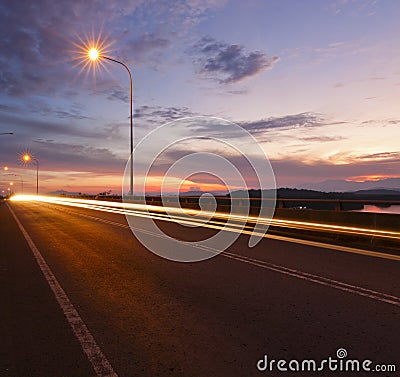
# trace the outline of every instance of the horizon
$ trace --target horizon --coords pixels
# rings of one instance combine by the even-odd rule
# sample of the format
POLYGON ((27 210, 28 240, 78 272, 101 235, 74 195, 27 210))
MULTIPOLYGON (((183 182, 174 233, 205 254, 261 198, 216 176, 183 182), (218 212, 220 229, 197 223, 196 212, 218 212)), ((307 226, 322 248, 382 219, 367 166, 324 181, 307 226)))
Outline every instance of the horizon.
MULTIPOLYGON (((376 191, 381 191, 398 192, 398 195, 400 195, 400 188, 381 188, 379 187, 375 188, 365 189, 346 191, 328 191, 308 189, 304 188, 282 187, 277 188, 263 189, 263 191, 269 191, 273 190, 277 191, 282 190, 307 191, 330 194, 342 194, 340 193, 348 194, 361 192, 376 191)), ((244 191, 241 189, 237 190, 229 191, 206 191, 198 190, 180 191, 179 193, 173 192, 169 193, 167 192, 161 193, 160 191, 150 192, 146 192, 146 195, 149 196, 173 195, 175 196, 184 194, 195 193, 199 195, 206 193, 211 193, 216 196, 225 195, 239 191, 244 191)), ((117 193, 111 191, 93 192, 69 191, 63 189, 59 189, 51 192, 44 193, 44 195, 75 195, 75 194, 84 196, 87 195, 94 196, 92 195, 117 196, 121 196, 121 192, 117 193)), ((247 191, 260 191, 260 189, 249 188, 247 191)), ((138 193, 139 196, 144 193, 138 193)))

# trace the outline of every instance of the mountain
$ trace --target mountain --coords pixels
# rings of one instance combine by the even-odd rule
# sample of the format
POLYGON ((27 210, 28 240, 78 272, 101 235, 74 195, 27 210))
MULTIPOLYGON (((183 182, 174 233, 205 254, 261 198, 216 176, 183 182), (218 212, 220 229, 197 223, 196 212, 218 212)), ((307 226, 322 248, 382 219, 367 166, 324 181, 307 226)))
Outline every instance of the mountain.
POLYGON ((354 195, 367 196, 395 196, 400 197, 400 189, 394 190, 385 189, 377 188, 378 189, 360 190, 352 192, 354 195))
POLYGON ((80 192, 72 192, 66 191, 62 189, 61 190, 57 190, 52 192, 47 193, 48 195, 59 196, 65 195, 66 196, 79 196, 83 194, 80 192))
MULTIPOLYGON (((388 207, 391 205, 380 201, 400 201, 400 191, 395 190, 379 189, 339 192, 326 192, 306 189, 284 188, 280 188, 276 190, 276 199, 291 199, 289 200, 283 200, 285 208, 297 208, 306 206, 307 209, 322 210, 336 210, 336 201, 341 200, 341 208, 344 210, 359 210, 363 209, 364 205, 362 201, 369 200, 378 202, 380 207, 388 207), (312 201, 307 199, 315 199, 312 201)), ((230 194, 231 198, 243 198, 247 195, 251 198, 260 198, 261 190, 249 190, 246 192, 241 189, 230 194)), ((271 195, 271 190, 263 190, 264 197, 271 195)), ((253 202, 257 205, 257 201, 253 202)))
POLYGON ((376 180, 368 180, 363 182, 359 182, 342 180, 328 180, 320 182, 314 183, 305 183, 297 185, 298 188, 310 189, 319 191, 330 192, 341 192, 362 190, 381 189, 385 189, 389 190, 400 191, 400 178, 386 178, 388 179, 376 180))
MULTIPOLYGON (((192 191, 180 192, 179 195, 181 197, 185 197, 190 196, 199 197, 204 194, 211 194, 214 196, 225 196, 227 193, 227 191, 210 191, 190 190, 192 191)), ((160 196, 160 192, 148 192, 150 193, 146 193, 146 196, 160 196)), ((163 196, 177 196, 177 192, 171 193, 166 192, 168 193, 163 193, 163 196)))

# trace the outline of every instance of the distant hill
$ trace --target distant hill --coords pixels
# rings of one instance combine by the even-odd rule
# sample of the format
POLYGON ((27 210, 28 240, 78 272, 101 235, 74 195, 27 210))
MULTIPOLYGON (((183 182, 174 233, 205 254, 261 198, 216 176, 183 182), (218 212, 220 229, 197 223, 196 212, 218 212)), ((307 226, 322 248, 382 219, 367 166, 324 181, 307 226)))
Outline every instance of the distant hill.
POLYGON ((215 196, 225 196, 227 193, 227 191, 206 191, 193 190, 185 192, 180 192, 179 195, 180 197, 191 196, 196 196, 194 197, 200 196, 204 194, 211 194, 215 196))
MULTIPOLYGON (((306 206, 308 209, 329 210, 335 209, 335 203, 313 202, 305 202, 300 200, 303 199, 342 200, 391 200, 400 201, 400 191, 383 189, 361 190, 354 192, 325 192, 305 189, 283 188, 276 189, 276 195, 277 199, 292 199, 284 203, 286 207, 302 207, 306 206), (294 199, 299 199, 298 201, 294 199)), ((342 203, 342 208, 346 210, 355 210, 363 208, 363 203, 342 203)), ((245 191, 241 190, 230 193, 230 197, 234 198, 246 197, 245 191)), ((250 198, 260 198, 261 194, 261 190, 249 190, 248 194, 250 198)), ((271 196, 272 190, 264 190, 264 196, 266 197, 271 196)))
POLYGON ((47 193, 48 195, 61 196, 63 195, 68 196, 79 196, 83 194, 80 192, 72 192, 66 191, 62 189, 61 190, 57 190, 52 192, 47 193))
POLYGON ((396 191, 400 191, 400 178, 386 178, 388 179, 376 180, 369 180, 362 182, 358 182, 342 180, 328 180, 320 182, 314 183, 309 183, 309 182, 297 185, 300 188, 309 189, 321 191, 326 192, 337 192, 356 191, 376 189, 383 189, 396 191))
POLYGON ((206 192, 195 190, 191 190, 193 191, 184 192, 180 192, 179 195, 179 196, 183 197, 181 196, 200 196, 206 193, 206 192))
MULTIPOLYGON (((278 188, 276 191, 276 198, 299 199, 341 199, 356 200, 362 196, 362 199, 370 198, 373 200, 383 198, 390 197, 390 200, 400 200, 400 191, 395 190, 381 189, 362 190, 343 192, 327 192, 307 189, 285 188, 278 188)), ((259 198, 261 193, 260 189, 251 189, 247 191, 250 198, 259 198)), ((230 197, 244 197, 246 192, 242 190, 231 192, 230 197)), ((264 194, 266 197, 270 196, 273 190, 263 190, 264 194)))
POLYGON ((372 196, 370 195, 377 196, 389 196, 391 195, 400 197, 400 189, 398 190, 394 190, 377 188, 377 189, 364 190, 360 190, 352 192, 355 195, 361 195, 366 196, 364 195, 372 196))

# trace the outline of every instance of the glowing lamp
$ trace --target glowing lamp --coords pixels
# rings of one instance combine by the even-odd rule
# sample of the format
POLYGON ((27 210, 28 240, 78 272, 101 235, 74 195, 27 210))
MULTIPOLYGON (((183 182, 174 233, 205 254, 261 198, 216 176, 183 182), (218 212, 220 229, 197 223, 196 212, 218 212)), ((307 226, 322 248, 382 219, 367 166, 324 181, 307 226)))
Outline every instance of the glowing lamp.
POLYGON ((91 48, 88 52, 88 57, 93 61, 94 61, 98 59, 100 55, 98 50, 95 48, 91 48))

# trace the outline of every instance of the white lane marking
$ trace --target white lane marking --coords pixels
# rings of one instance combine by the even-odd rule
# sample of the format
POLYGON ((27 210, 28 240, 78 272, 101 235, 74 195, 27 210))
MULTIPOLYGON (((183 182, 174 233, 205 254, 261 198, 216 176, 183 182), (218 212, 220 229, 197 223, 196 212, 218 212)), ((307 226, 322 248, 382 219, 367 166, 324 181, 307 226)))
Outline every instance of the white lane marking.
POLYGON ((243 257, 239 255, 231 253, 222 253, 225 257, 233 259, 259 267, 277 272, 304 280, 337 289, 387 303, 400 307, 400 297, 390 295, 383 293, 358 286, 345 283, 335 280, 316 275, 311 274, 296 270, 274 265, 269 265, 265 262, 256 259, 243 257))
MULTIPOLYGON (((314 283, 326 286, 343 291, 386 303, 400 307, 400 297, 395 296, 373 290, 359 286, 346 283, 320 276, 278 265, 268 262, 252 258, 225 251, 219 254, 224 257, 232 259, 266 269, 286 275, 314 283)), ((63 211, 104 223, 127 229, 131 229, 129 225, 124 224, 101 218, 68 210, 62 209, 63 211)), ((163 238, 163 236, 139 228, 135 228, 138 230, 148 234, 163 238)), ((197 245, 193 247, 204 249, 209 249, 214 252, 217 250, 197 245)), ((55 208, 60 209, 56 207, 52 207, 55 208)))
POLYGON ((7 204, 10 211, 26 240, 46 280, 54 294, 65 316, 81 346, 84 352, 88 358, 92 366, 98 377, 119 377, 113 369, 106 357, 102 352, 89 330, 58 281, 36 246, 10 206, 7 204))

